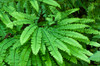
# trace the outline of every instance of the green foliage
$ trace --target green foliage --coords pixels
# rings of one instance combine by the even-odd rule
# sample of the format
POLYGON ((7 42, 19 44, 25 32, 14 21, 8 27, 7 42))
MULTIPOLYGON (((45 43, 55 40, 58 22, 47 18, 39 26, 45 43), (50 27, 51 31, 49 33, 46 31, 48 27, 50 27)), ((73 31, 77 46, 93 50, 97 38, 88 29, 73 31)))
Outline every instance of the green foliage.
POLYGON ((91 60, 95 61, 100 62, 100 51, 97 51, 95 54, 90 57, 90 61, 91 60))
POLYGON ((0 24, 0 38, 3 39, 5 37, 6 33, 4 26, 0 24))
POLYGON ((32 38, 32 42, 31 40, 32 45, 31 46, 33 53, 33 54, 37 55, 41 47, 42 34, 41 29, 42 28, 39 28, 35 30, 33 35, 32 38))
MULTIPOLYGON (((98 41, 97 42, 97 38, 100 39, 100 32, 98 27, 94 25, 98 24, 99 19, 99 15, 98 14, 98 18, 92 17, 91 17, 90 13, 93 11, 95 6, 98 8, 99 7, 97 3, 95 4, 96 3, 89 4, 93 6, 88 6, 89 2, 87 4, 85 0, 83 4, 82 3, 83 0, 76 1, 78 0, 75 0, 51 0, 7 0, 3 1, 0 1, 0 46, 0 65, 5 66, 3 65, 18 66, 63 66, 70 65, 68 62, 76 64, 81 61, 89 64, 91 61, 91 60, 95 61, 100 61, 99 59, 97 60, 96 59, 100 54, 99 52, 93 55, 93 52, 87 48, 88 46, 97 48, 100 47, 100 45, 98 41), (88 11, 86 16, 85 14, 80 17, 80 16, 77 15, 80 13, 81 7, 85 10, 88 11), (86 4, 88 5, 83 5, 86 4), (93 39, 95 38, 96 40, 93 39), (79 7, 78 5, 79 3, 79 7)), ((95 16, 93 13, 92 16, 95 16)))
POLYGON ((25 29, 22 33, 20 39, 20 41, 22 45, 27 41, 30 36, 34 31, 36 28, 36 26, 34 25, 30 25, 30 26, 25 28, 25 29))

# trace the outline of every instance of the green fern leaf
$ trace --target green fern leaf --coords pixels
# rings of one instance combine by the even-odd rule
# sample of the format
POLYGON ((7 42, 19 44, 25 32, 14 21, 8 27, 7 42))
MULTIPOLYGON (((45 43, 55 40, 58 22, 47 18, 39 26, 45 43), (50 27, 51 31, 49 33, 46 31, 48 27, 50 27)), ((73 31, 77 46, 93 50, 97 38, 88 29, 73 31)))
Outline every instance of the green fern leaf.
POLYGON ((54 32, 62 35, 65 36, 73 38, 77 38, 89 41, 88 37, 85 36, 80 33, 72 31, 67 31, 59 30, 55 29, 57 30, 51 30, 54 32))
POLYGON ((26 27, 22 33, 20 39, 20 41, 22 45, 27 41, 30 36, 34 31, 37 27, 38 26, 33 25, 29 25, 31 26, 26 27))
POLYGON ((79 49, 81 54, 82 53, 88 56, 92 56, 94 54, 89 51, 85 49, 81 49, 77 48, 78 51, 79 49))
POLYGON ((85 18, 81 18, 80 21, 80 23, 88 23, 95 22, 95 20, 93 19, 85 18))
POLYGON ((61 14, 62 13, 58 12, 55 17, 55 21, 62 19, 61 18, 61 14))
POLYGON ((75 46, 81 48, 83 47, 75 40, 71 38, 66 37, 59 39, 73 46, 75 46))
POLYGON ((80 49, 77 48, 69 45, 67 45, 69 48, 72 54, 72 55, 76 57, 89 63, 90 63, 90 61, 86 55, 79 51, 80 49))
POLYGON ((52 66, 52 61, 51 63, 50 55, 48 53, 45 58, 46 59, 47 59, 45 63, 46 66, 52 66))
POLYGON ((70 45, 81 48, 83 47, 79 44, 80 43, 75 40, 71 38, 62 36, 61 35, 57 33, 53 33, 54 36, 60 40, 70 45))
POLYGON ((49 6, 50 9, 53 14, 57 14, 59 11, 55 8, 57 7, 49 6))
POLYGON ((36 15, 34 14, 30 14, 32 15, 20 12, 18 12, 13 8, 15 7, 10 6, 8 7, 4 7, 5 11, 7 12, 12 16, 18 20, 21 19, 19 20, 23 19, 27 19, 32 20, 36 19, 36 15), (34 18, 33 19, 33 17, 34 17, 34 18))
POLYGON ((31 50, 30 46, 26 45, 28 46, 24 47, 21 53, 20 57, 20 61, 19 65, 22 66, 26 66, 28 62, 31 52, 31 50))
POLYGON ((51 58, 52 66, 58 66, 57 63, 52 59, 54 58, 51 58))
POLYGON ((80 19, 78 18, 66 18, 68 19, 64 19, 58 23, 60 24, 58 25, 65 25, 70 23, 79 22, 80 19))
POLYGON ((17 51, 18 50, 15 50, 11 49, 10 54, 7 59, 8 64, 11 66, 18 66, 19 64, 19 55, 17 51))
POLYGON ((29 14, 31 13, 31 7, 29 1, 26 1, 25 4, 25 6, 24 6, 26 10, 26 13, 29 14))
POLYGON ((49 50, 51 55, 60 63, 63 63, 62 57, 58 50, 53 41, 56 39, 54 38, 44 29, 43 28, 43 33, 42 31, 43 35, 44 39, 45 37, 44 41, 45 40, 47 47, 48 45, 48 50, 49 50))
POLYGON ((98 30, 90 29, 84 29, 84 32, 90 34, 100 34, 100 32, 98 30))
POLYGON ((94 20, 93 19, 81 18, 82 19, 78 18, 66 18, 68 19, 64 19, 58 23, 60 24, 58 25, 64 25, 72 23, 84 23, 82 24, 87 23, 94 22, 94 20))
POLYGON ((15 12, 13 12, 9 14, 18 20, 21 19, 28 19, 32 20, 36 19, 36 18, 35 14, 31 14, 31 15, 19 12, 13 11, 15 12), (35 18, 32 18, 33 17, 35 18))
POLYGON ((95 39, 100 39, 100 35, 96 35, 92 37, 95 39))
POLYGON ((75 30, 82 33, 93 34, 100 34, 100 32, 98 30, 92 29, 77 29, 79 30, 75 30))
POLYGON ((14 7, 12 6, 7 7, 9 6, 7 6, 5 6, 3 7, 5 11, 11 13, 15 11, 16 11, 14 7))
POLYGON ((62 15, 62 19, 66 18, 67 16, 77 11, 79 11, 79 8, 76 8, 67 10, 66 11, 61 13, 62 15))
POLYGON ((46 48, 45 43, 43 39, 43 38, 42 36, 41 42, 41 46, 40 51, 41 51, 44 56, 46 52, 46 48))
POLYGON ((45 3, 56 7, 62 8, 60 6, 56 1, 52 0, 47 0, 49 1, 45 0, 41 0, 45 3))
POLYGON ((58 29, 61 29, 59 30, 64 29, 71 29, 72 30, 79 29, 87 27, 90 27, 88 25, 82 24, 69 24, 67 25, 58 27, 58 29))
POLYGON ((32 66, 32 63, 31 56, 28 61, 26 66, 32 66))
POLYGON ((42 56, 42 58, 45 62, 45 65, 48 66, 52 66, 51 58, 49 54, 50 53, 46 53, 46 55, 44 56, 42 56))
POLYGON ((61 41, 59 40, 55 40, 55 43, 58 48, 66 52, 70 55, 70 51, 66 45, 61 41))
POLYGON ((89 45, 97 47, 100 47, 100 44, 96 42, 92 41, 91 41, 89 45))
POLYGON ((38 55, 32 55, 32 65, 35 66, 42 66, 41 57, 38 55))
POLYGON ((0 24, 0 36, 2 36, 3 40, 5 38, 6 34, 5 28, 0 24))
POLYGON ((18 25, 29 24, 35 23, 31 20, 23 19, 20 20, 14 21, 13 20, 13 24, 17 26, 18 25))
POLYGON ((98 52, 94 53, 94 55, 92 55, 89 59, 93 61, 100 62, 100 51, 96 51, 98 52))
MULTIPOLYGON (((56 46, 60 49, 66 52, 70 55, 70 50, 68 48, 65 43, 59 40, 61 37, 60 36, 59 34, 59 39, 58 39, 57 40, 58 36, 55 41, 54 41, 56 46)), ((54 37, 57 37, 55 35, 58 35, 53 33, 57 30, 50 30, 49 28, 49 31, 53 31, 48 33, 52 33, 50 34, 54 35, 54 37)), ((58 32, 59 32, 59 31, 58 30, 58 32)))
POLYGON ((9 39, 6 39, 2 42, 0 44, 0 62, 1 64, 4 59, 6 54, 5 53, 7 49, 11 46, 12 46, 12 44, 17 40, 13 38, 9 39))
POLYGON ((20 40, 16 40, 18 41, 14 44, 12 49, 15 49, 21 46, 20 40))
POLYGON ((31 0, 30 3, 32 4, 33 8, 35 8, 37 12, 39 11, 39 7, 38 2, 37 0, 31 0))
POLYGON ((1 14, 0 17, 2 21, 7 27, 12 29, 13 27, 13 25, 8 16, 9 15, 3 14, 5 13, 0 13, 1 14))
POLYGON ((42 35, 41 28, 38 28, 38 30, 37 28, 33 34, 31 42, 32 43, 31 46, 33 54, 37 55, 41 47, 41 41, 42 35))
MULTIPOLYGON (((55 42, 54 40, 55 43, 53 43, 57 46, 56 47, 66 52, 70 55, 70 50, 68 48, 63 42, 56 38, 55 42)), ((49 32, 50 33, 53 35, 53 33, 49 32)), ((55 37, 55 36, 54 35, 54 37, 55 37)))
POLYGON ((67 59, 72 62, 76 64, 77 64, 77 58, 76 58, 73 56, 72 55, 70 56, 63 52, 61 52, 61 53, 63 57, 63 58, 67 59))

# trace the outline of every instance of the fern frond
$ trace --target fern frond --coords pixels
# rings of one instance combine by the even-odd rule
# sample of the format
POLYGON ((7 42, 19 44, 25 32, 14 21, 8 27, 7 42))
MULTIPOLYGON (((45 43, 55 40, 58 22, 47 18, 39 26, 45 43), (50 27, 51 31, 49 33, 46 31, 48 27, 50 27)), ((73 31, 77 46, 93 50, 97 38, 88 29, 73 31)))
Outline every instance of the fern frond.
POLYGON ((21 19, 27 19, 32 20, 36 19, 36 15, 35 14, 31 14, 31 15, 19 12, 13 11, 15 12, 13 12, 9 14, 18 20, 21 19), (34 17, 34 18, 33 19, 33 17, 34 17))
POLYGON ((12 6, 6 7, 8 6, 3 6, 3 7, 5 11, 10 13, 16 11, 16 9, 12 6))
POLYGON ((37 27, 38 26, 33 25, 29 25, 31 26, 26 27, 22 33, 20 39, 20 41, 22 45, 27 41, 30 36, 34 31, 37 27))
POLYGON ((72 54, 72 55, 76 57, 89 63, 90 63, 90 61, 86 55, 79 51, 80 49, 77 48, 73 46, 67 45, 69 48, 72 54))
POLYGON ((38 2, 37 0, 31 0, 30 2, 35 10, 38 12, 39 11, 39 7, 38 2))
POLYGON ((53 35, 60 40, 70 45, 81 48, 83 47, 75 40, 71 38, 67 37, 65 37, 57 33, 54 33, 52 32, 53 35))
POLYGON ((8 48, 13 45, 13 43, 17 40, 13 38, 9 38, 11 39, 6 39, 0 43, 0 62, 1 64, 4 59, 6 54, 5 53, 8 48))
POLYGON ((62 30, 67 30, 65 29, 69 30, 68 29, 72 30, 85 28, 90 26, 83 24, 69 24, 67 25, 58 27, 57 29, 62 30))
POLYGON ((32 20, 36 19, 36 15, 34 14, 28 14, 20 12, 18 12, 13 8, 15 7, 10 6, 8 7, 4 7, 5 11, 7 12, 12 16, 18 20, 21 19, 27 19, 32 20), (33 17, 34 17, 34 18, 33 19, 33 17))
POLYGON ((79 11, 79 8, 73 8, 75 9, 71 9, 64 11, 66 12, 62 12, 62 19, 66 18, 67 16, 77 11, 79 11))
MULTIPOLYGON (((70 55, 70 51, 64 42, 60 41, 57 37, 55 41, 54 41, 56 46, 58 46, 56 47, 66 52, 70 55)), ((48 32, 53 35, 54 35, 52 32, 48 32)), ((54 37, 55 37, 56 36, 54 36, 54 37)))
POLYGON ((81 24, 93 22, 95 21, 93 19, 81 18, 82 19, 78 18, 66 18, 68 19, 64 19, 61 21, 57 23, 60 25, 66 25, 72 23, 81 23, 81 24))
POLYGON ((11 49, 10 51, 10 55, 6 58, 9 65, 12 66, 18 66, 19 64, 19 55, 17 50, 15 50, 11 49))
POLYGON ((51 58, 48 52, 43 56, 42 55, 42 59, 45 61, 45 65, 48 66, 52 66, 52 63, 51 58))
POLYGON ((94 55, 92 55, 89 59, 93 61, 100 62, 100 51, 96 51, 98 52, 94 53, 94 55))
POLYGON ((63 57, 63 58, 67 59, 72 62, 77 64, 77 58, 73 57, 75 56, 70 56, 63 52, 61 52, 61 53, 63 57))
POLYGON ((55 13, 60 12, 55 8, 57 7, 49 6, 50 9, 53 14, 57 14, 55 13))
POLYGON ((55 29, 57 30, 53 29, 52 31, 56 33, 61 34, 61 35, 73 38, 77 38, 89 41, 88 37, 85 36, 80 33, 72 31, 67 31, 61 30, 55 29))
POLYGON ((66 45, 61 41, 59 40, 55 40, 55 43, 57 47, 58 48, 66 52, 70 55, 70 51, 66 45))
POLYGON ((45 43, 43 39, 43 38, 42 36, 41 42, 41 46, 40 51, 41 51, 43 55, 45 55, 46 49, 45 43))
POLYGON ((100 32, 98 30, 90 29, 84 29, 84 32, 90 34, 100 34, 100 32))
POLYGON ((39 28, 35 30, 33 34, 31 42, 31 46, 33 54, 37 55, 41 47, 41 43, 42 35, 41 28, 39 28))
POLYGON ((57 21, 58 19, 58 22, 61 18, 61 13, 59 11, 55 16, 55 21, 57 21))
MULTIPOLYGON (((54 41, 56 46, 58 46, 56 47, 66 52, 70 55, 70 51, 64 42, 60 41, 57 36, 55 41, 54 41)), ((52 30, 52 32, 49 32, 50 34, 54 35, 55 38, 55 36, 54 33, 51 33, 55 30, 52 30)), ((62 38, 60 36, 59 34, 59 38, 62 38)))
POLYGON ((89 51, 85 49, 80 49, 80 52, 88 56, 92 56, 94 54, 89 51))
POLYGON ((96 35, 94 36, 93 37, 93 38, 100 39, 100 35, 96 35))
POLYGON ((66 18, 68 19, 64 19, 57 24, 61 25, 64 25, 76 22, 79 22, 80 18, 66 18))
POLYGON ((16 49, 21 46, 20 40, 17 40, 16 43, 15 42, 13 46, 12 49, 16 49))
POLYGON ((26 66, 32 66, 32 63, 31 56, 28 61, 26 66))
POLYGON ((83 43, 88 44, 91 42, 86 40, 76 38, 75 40, 76 40, 83 43))
POLYGON ((29 14, 31 13, 31 8, 30 3, 31 2, 27 1, 25 2, 25 6, 24 6, 26 10, 26 13, 29 14))
POLYGON ((77 59, 76 58, 72 56, 70 59, 70 61, 76 64, 77 64, 77 59))
POLYGON ((75 40, 71 38, 65 37, 60 39, 61 41, 62 39, 62 41, 67 43, 73 46, 75 46, 81 48, 83 47, 75 40))
POLYGON ((82 30, 78 29, 80 30, 75 30, 82 33, 93 34, 100 34, 100 32, 98 30, 92 29, 80 29, 82 30))
POLYGON ((20 61, 19 65, 22 66, 26 66, 28 62, 31 52, 31 50, 30 46, 26 45, 28 46, 24 47, 21 53, 20 57, 20 61))
MULTIPOLYGON (((16 7, 16 11, 21 12, 25 11, 24 10, 24 3, 26 0, 22 1, 18 1, 15 7, 16 7)), ((14 6, 13 5, 13 7, 14 7, 14 6)))
POLYGON ((85 18, 81 18, 79 22, 82 23, 88 23, 95 22, 95 20, 93 19, 85 18))
POLYGON ((6 31, 4 27, 0 24, 0 36, 4 39, 6 35, 6 31))
POLYGON ((42 2, 43 2, 50 5, 61 8, 60 6, 56 1, 52 0, 50 0, 46 1, 48 0, 42 0, 42 2))
POLYGON ((52 59, 54 58, 51 58, 52 66, 58 66, 57 63, 52 59))
POLYGON ((92 41, 91 41, 89 45, 97 47, 100 47, 100 44, 96 42, 92 41))
POLYGON ((50 54, 60 63, 63 63, 63 60, 61 55, 54 43, 53 41, 56 39, 48 33, 44 28, 42 32, 43 34, 44 39, 45 37, 44 41, 46 42, 46 47, 47 45, 49 52, 50 50, 50 54))
POLYGON ((0 12, 0 17, 2 21, 7 27, 12 29, 13 27, 13 25, 7 14, 1 13, 0 12))
POLYGON ((32 55, 32 65, 35 66, 42 66, 41 57, 38 55, 32 55))
POLYGON ((16 26, 18 25, 29 24, 35 23, 31 20, 23 19, 19 19, 21 20, 13 21, 13 25, 17 25, 16 26))
MULTIPOLYGON (((74 63, 75 63, 75 66, 78 61, 83 60, 82 62, 84 61, 90 63, 90 59, 87 57, 92 57, 93 53, 92 53, 86 49, 88 45, 96 47, 100 47, 99 40, 98 41, 100 33, 99 30, 99 15, 95 23, 94 16, 89 16, 87 17, 86 15, 85 13, 82 14, 81 12, 84 11, 85 8, 81 1, 81 0, 77 1, 79 0, 55 0, 4 0, 0 1, 0 2, 0 42, 0 65, 2 66, 6 65, 15 66, 67 66, 65 65, 70 66, 74 63), (92 36, 87 34, 96 34, 95 39, 96 40, 92 39, 92 36), (73 8, 73 7, 80 7, 76 8, 73 8), (82 18, 82 17, 86 17, 88 18, 82 18), (93 17, 94 19, 91 19, 91 17, 93 17), (68 62, 73 62, 72 64, 68 62), (71 7, 74 9, 70 9, 71 7), (92 41, 88 40, 91 39, 92 41), (79 8, 80 8, 80 12, 79 9, 79 8), (15 26, 14 28, 12 27, 15 26), (66 4, 67 2, 67 6, 66 4), (5 27, 6 25, 6 29, 5 27)), ((93 8, 94 4, 93 5, 91 8, 92 8, 92 11, 89 7, 88 11, 89 11, 87 15, 92 14, 93 9, 98 10, 98 9, 93 8)), ((97 14, 93 13, 94 15, 98 15, 97 14)))

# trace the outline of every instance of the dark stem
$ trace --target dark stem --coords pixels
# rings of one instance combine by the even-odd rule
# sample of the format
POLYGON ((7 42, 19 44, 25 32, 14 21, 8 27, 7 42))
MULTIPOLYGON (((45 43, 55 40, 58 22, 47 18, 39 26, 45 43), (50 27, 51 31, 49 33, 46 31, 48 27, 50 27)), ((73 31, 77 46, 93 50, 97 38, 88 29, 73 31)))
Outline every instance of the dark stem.
MULTIPOLYGON (((40 16, 38 22, 39 23, 45 20, 46 19, 42 16, 44 15, 43 11, 42 6, 40 6, 40 10, 41 10, 40 16)), ((42 1, 40 4, 42 5, 42 1)))

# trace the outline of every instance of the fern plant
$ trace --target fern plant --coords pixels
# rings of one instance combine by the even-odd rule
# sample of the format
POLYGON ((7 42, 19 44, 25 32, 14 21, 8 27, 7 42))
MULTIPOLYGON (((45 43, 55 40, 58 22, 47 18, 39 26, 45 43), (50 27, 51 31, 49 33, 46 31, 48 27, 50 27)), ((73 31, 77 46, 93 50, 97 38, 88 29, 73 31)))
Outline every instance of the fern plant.
MULTIPOLYGON (((14 0, 16 1, 13 0, 9 1, 1 1, 2 7, 3 7, 0 11, 0 19, 4 26, 5 27, 6 25, 6 29, 9 28, 14 36, 8 38, 2 39, 2 42, 0 42, 0 63, 2 66, 7 64, 11 66, 55 66, 57 65, 66 66, 66 59, 71 62, 76 63, 77 63, 78 60, 82 60, 86 62, 90 63, 90 59, 87 57, 93 55, 92 53, 82 46, 84 45, 88 45, 98 47, 100 47, 100 44, 94 41, 92 41, 88 38, 88 34, 92 34, 99 35, 100 33, 99 31, 94 29, 90 24, 91 23, 95 23, 95 20, 93 19, 87 18, 83 18, 69 17, 71 14, 79 10, 79 8, 70 9, 65 11, 60 11, 62 7, 58 3, 57 1, 51 0, 22 0, 24 1, 18 0, 20 1, 14 0)), ((3 32, 4 32, 3 27, 1 24, 0 29, 1 27, 0 31, 3 32)), ((0 33, 3 38, 7 34, 3 33, 0 33), (5 35, 2 35, 3 34, 5 35)))
POLYGON ((98 51, 90 57, 90 60, 97 61, 95 62, 100 62, 100 51, 98 51))

